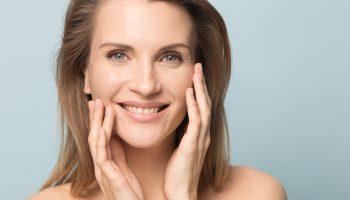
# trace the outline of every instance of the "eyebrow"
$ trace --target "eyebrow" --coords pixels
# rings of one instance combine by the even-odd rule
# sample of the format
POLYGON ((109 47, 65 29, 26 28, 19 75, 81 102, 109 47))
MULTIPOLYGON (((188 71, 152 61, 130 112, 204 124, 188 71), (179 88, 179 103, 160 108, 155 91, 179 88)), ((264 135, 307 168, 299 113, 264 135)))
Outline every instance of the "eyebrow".
MULTIPOLYGON (((117 47, 131 51, 134 51, 134 48, 131 46, 126 44, 111 42, 107 42, 100 45, 99 48, 100 49, 106 46, 113 46, 117 47)), ((175 43, 173 44, 167 45, 160 48, 160 51, 164 51, 166 50, 175 48, 180 47, 187 48, 190 52, 191 50, 190 46, 184 43, 175 43)))

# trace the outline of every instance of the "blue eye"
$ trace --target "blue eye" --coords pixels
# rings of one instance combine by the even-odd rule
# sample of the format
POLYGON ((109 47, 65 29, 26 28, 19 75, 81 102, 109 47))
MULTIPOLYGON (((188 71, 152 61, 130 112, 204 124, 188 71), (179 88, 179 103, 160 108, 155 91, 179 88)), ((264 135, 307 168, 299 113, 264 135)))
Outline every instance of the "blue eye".
POLYGON ((181 56, 178 55, 174 53, 170 53, 172 54, 166 54, 163 59, 164 59, 169 62, 181 62, 182 60, 181 56))
POLYGON ((107 58, 115 60, 118 62, 123 61, 126 55, 125 54, 123 51, 113 51, 107 54, 107 58))
MULTIPOLYGON (((109 52, 106 56, 108 59, 112 59, 117 62, 121 62, 125 60, 127 55, 126 56, 125 51, 121 50, 117 50, 109 52)), ((183 60, 180 54, 179 56, 178 53, 174 53, 172 52, 167 54, 162 58, 161 62, 162 61, 169 62, 171 63, 182 62, 183 60)))

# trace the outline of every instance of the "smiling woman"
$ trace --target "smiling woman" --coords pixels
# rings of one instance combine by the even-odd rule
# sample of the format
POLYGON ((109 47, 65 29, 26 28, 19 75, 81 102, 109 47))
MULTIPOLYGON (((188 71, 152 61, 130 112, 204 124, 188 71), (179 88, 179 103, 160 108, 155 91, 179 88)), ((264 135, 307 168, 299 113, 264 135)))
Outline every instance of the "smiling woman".
POLYGON ((230 166, 229 136, 224 107, 224 100, 230 78, 231 68, 230 47, 225 24, 219 13, 205 0, 144 1, 140 0, 72 0, 67 11, 62 43, 57 60, 57 81, 62 127, 62 142, 60 155, 51 175, 32 199, 49 199, 53 197, 60 199, 237 199, 285 199, 284 189, 279 182, 269 175, 250 168, 230 166))

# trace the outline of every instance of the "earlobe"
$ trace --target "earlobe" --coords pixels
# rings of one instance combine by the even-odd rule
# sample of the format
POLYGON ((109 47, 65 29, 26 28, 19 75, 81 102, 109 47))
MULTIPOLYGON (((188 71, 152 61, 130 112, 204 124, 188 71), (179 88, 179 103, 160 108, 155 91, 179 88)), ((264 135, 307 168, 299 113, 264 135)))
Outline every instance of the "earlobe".
POLYGON ((84 86, 84 92, 87 94, 91 94, 91 90, 89 84, 89 79, 88 70, 85 71, 84 86))

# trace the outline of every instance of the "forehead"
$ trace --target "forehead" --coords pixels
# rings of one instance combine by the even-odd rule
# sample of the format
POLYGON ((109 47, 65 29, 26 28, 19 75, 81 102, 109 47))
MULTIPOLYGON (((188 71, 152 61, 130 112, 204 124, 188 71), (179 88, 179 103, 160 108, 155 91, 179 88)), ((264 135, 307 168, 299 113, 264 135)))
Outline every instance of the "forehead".
POLYGON ((111 0, 103 3, 97 12, 95 23, 93 38, 93 43, 97 44, 108 41, 116 41, 133 45, 134 44, 143 44, 149 46, 168 44, 172 42, 181 42, 190 44, 190 40, 192 31, 192 23, 191 18, 185 10, 179 6, 166 2, 159 1, 129 0, 111 0))

